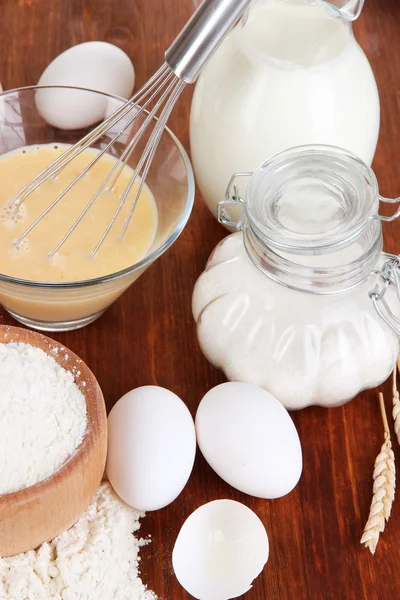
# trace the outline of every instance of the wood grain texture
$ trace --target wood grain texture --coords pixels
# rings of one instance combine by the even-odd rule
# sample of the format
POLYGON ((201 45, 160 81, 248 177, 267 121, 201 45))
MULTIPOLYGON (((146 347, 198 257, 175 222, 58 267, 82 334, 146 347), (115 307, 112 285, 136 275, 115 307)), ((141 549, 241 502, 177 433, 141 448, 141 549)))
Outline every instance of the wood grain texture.
MULTIPOLYGON (((328 410, 312 407, 294 415, 304 450, 304 473, 296 490, 285 498, 269 502, 254 499, 236 492, 218 478, 198 454, 191 481, 173 506, 147 516, 143 523, 143 534, 152 536, 153 543, 143 550, 141 567, 144 581, 164 600, 184 600, 189 596, 178 584, 172 572, 171 553, 176 536, 185 518, 202 503, 219 498, 231 498, 244 502, 256 512, 266 525, 272 549, 267 567, 246 596, 247 600, 386 600, 399 598, 400 532, 400 500, 395 500, 393 514, 374 557, 359 544, 371 500, 371 474, 382 436, 381 418, 375 392, 368 391, 343 408, 328 410)), ((182 397, 194 413, 204 393, 223 380, 223 376, 209 365, 198 348, 191 312, 192 288, 211 251, 224 234, 198 196, 191 220, 179 240, 98 322, 82 331, 55 336, 84 359, 99 378, 109 409, 122 394, 139 385, 155 384, 167 387, 182 397)), ((129 54, 136 67, 138 85, 142 84, 163 61, 163 52, 193 10, 190 0, 0 0, 0 78, 5 88, 36 83, 42 71, 57 54, 74 44, 88 40, 104 40, 117 44, 129 54)), ((374 167, 384 196, 400 195, 400 170, 398 166, 400 127, 400 5, 399 0, 367 0, 363 14, 356 26, 356 34, 371 62, 379 85, 382 104, 382 129, 374 167)), ((187 148, 190 93, 187 89, 170 120, 170 125, 187 148)), ((400 223, 385 225, 386 250, 399 252, 400 223)), ((1 313, 2 322, 10 322, 9 317, 1 313)), ((386 384, 387 401, 390 397, 390 386, 386 384)))
POLYGON ((44 542, 49 541, 73 525, 89 505, 101 481, 104 471, 107 446, 107 418, 104 400, 101 390, 93 374, 80 358, 61 344, 38 333, 25 329, 0 325, 0 343, 18 342, 27 343, 39 348, 51 356, 64 368, 74 373, 75 382, 81 390, 86 399, 88 423, 84 439, 74 455, 54 475, 31 487, 0 496, 0 556, 9 556, 33 549, 44 542))

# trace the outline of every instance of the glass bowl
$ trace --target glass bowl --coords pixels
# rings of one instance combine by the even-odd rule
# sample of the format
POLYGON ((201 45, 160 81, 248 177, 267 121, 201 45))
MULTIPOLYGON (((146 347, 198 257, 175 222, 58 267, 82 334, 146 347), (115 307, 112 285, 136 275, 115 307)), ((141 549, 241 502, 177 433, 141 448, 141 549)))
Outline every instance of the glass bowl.
MULTIPOLYGON (((162 136, 146 181, 155 198, 158 214, 158 226, 153 244, 147 255, 139 261, 120 271, 105 276, 83 281, 58 283, 41 282, 19 279, 2 273, 0 256, 0 303, 16 320, 34 329, 45 331, 67 331, 82 327, 94 321, 162 254, 175 242, 186 224, 193 206, 195 186, 192 168, 185 150, 172 132, 166 128, 162 136)), ((36 105, 37 97, 45 89, 50 91, 58 105, 67 108, 71 115, 70 123, 76 122, 76 126, 80 128, 79 117, 83 105, 95 97, 97 104, 102 103, 102 116, 108 116, 124 102, 121 98, 95 91, 72 87, 56 86, 39 87, 35 86, 11 90, 0 94, 0 155, 25 146, 53 143, 74 144, 92 129, 99 117, 94 115, 90 127, 71 130, 53 127, 41 117, 36 105)), ((142 113, 138 118, 133 130, 120 137, 110 153, 117 157, 121 155, 130 139, 147 115, 142 113)), ((149 127, 143 139, 131 155, 128 164, 135 167, 153 128, 149 127)), ((110 132, 92 147, 101 149, 117 131, 110 132)))

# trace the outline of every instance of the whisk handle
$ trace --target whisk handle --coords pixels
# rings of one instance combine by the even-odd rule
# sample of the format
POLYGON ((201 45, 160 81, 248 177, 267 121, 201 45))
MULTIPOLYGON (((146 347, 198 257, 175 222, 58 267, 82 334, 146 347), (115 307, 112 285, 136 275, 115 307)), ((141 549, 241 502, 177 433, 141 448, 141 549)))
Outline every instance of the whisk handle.
POLYGON ((204 0, 201 4, 165 54, 166 62, 179 78, 188 83, 194 83, 199 75, 204 65, 232 28, 252 0, 204 0))

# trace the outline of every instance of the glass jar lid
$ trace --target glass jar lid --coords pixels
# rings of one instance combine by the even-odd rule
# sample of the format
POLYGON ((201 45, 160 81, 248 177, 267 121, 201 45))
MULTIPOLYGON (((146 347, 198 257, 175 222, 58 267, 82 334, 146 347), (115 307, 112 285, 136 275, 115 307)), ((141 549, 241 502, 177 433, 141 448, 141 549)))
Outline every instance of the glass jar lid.
POLYGON ((305 146, 289 150, 275 156, 261 165, 252 176, 246 191, 245 206, 246 214, 249 224, 265 244, 285 252, 295 252, 296 254, 325 253, 353 244, 363 234, 373 218, 377 216, 379 207, 379 194, 377 180, 372 170, 353 154, 332 146, 305 146))

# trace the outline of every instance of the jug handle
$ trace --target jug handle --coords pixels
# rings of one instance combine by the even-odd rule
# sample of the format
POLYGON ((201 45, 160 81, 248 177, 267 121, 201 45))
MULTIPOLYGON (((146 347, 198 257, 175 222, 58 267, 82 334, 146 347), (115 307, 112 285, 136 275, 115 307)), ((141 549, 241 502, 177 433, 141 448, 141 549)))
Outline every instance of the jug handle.
POLYGON ((322 0, 322 2, 346 20, 351 22, 356 20, 360 15, 363 9, 365 0, 347 0, 342 7, 335 6, 331 1, 327 0, 322 0))
MULTIPOLYGON (((348 0, 343 7, 339 8, 340 7, 334 5, 328 0, 323 0, 321 1, 336 13, 346 20, 351 22, 358 19, 363 9, 365 0, 348 0)), ((192 0, 195 10, 201 4, 202 0, 192 0)))

